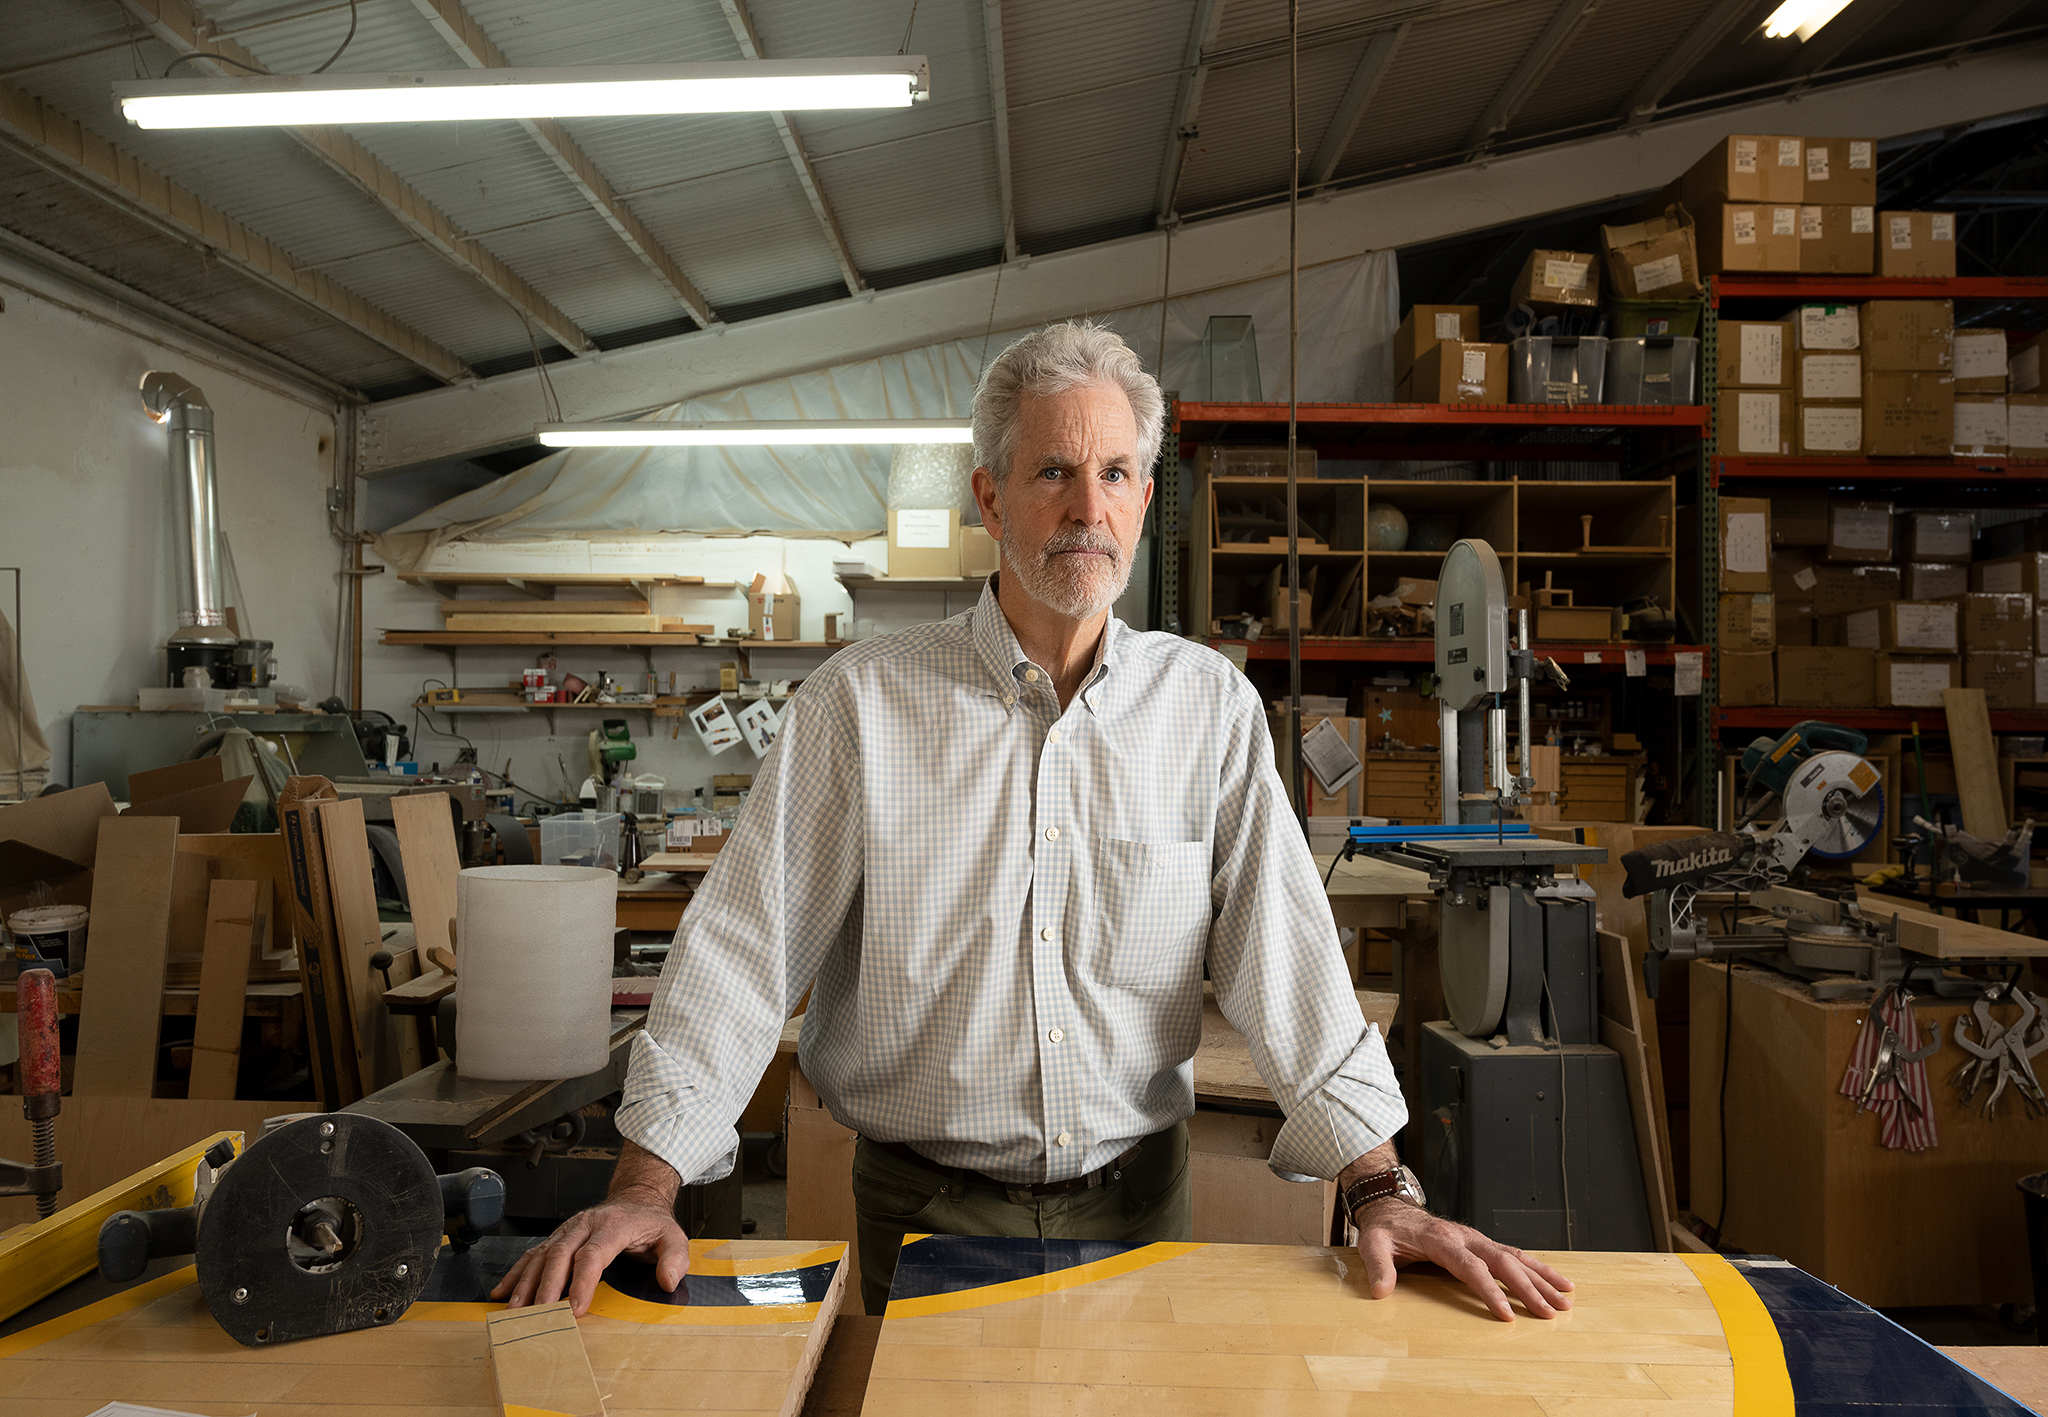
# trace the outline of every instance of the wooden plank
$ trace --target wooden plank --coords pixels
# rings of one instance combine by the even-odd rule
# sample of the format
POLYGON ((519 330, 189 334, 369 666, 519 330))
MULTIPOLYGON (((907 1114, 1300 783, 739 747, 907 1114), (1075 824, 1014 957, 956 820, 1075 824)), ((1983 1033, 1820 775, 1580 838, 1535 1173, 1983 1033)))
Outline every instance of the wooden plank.
MULTIPOLYGON (((1899 943, 1903 949, 1938 959, 2019 959, 2048 957, 2048 940, 2017 934, 1956 916, 1939 914, 1906 900, 1859 886, 1858 901, 1860 911, 1873 920, 1887 922, 1897 916, 1899 943)), ((1996 917, 1996 912, 1978 911, 1977 915, 1996 917)))
POLYGON ((340 991, 352 1022, 353 1052, 363 1095, 377 1091, 376 1040, 382 1022, 381 983, 368 962, 383 944, 361 798, 322 803, 317 810, 320 819, 337 949, 341 966, 340 991))
MULTIPOLYGON (((84 1196, 48 1218, 17 1226, 0 1237, 0 1322, 98 1268, 97 1240, 100 1227, 118 1211, 179 1207, 192 1203, 196 1170, 202 1157, 218 1140, 232 1140, 238 1153, 244 1144, 244 1132, 222 1131, 198 1140, 162 1160, 87 1194, 79 1184, 66 1185, 66 1193, 84 1196)), ((67 1161, 67 1178, 73 1163, 67 1161)))
POLYGON ((643 613, 636 615, 608 615, 604 614, 564 615, 450 614, 445 617, 444 629, 453 633, 484 632, 509 633, 545 632, 550 633, 601 633, 614 632, 648 634, 661 633, 663 628, 659 619, 651 614, 643 613))
POLYGON ((1990 728, 1984 690, 1967 688, 1942 691, 1964 831, 1991 842, 2002 838, 2008 829, 1999 777, 1997 747, 1990 728))
POLYGON ((307 1017, 312 1036, 313 1081, 323 1110, 338 1110, 363 1096, 354 1062, 353 1021, 342 984, 343 967, 336 939, 318 805, 335 799, 334 788, 324 778, 306 777, 291 778, 277 808, 293 881, 289 903, 307 995, 307 1017))
POLYGON ((390 800, 403 863, 416 943, 422 948, 440 945, 455 948, 456 881, 461 865, 449 804, 444 794, 404 794, 390 800))
POLYGON ((556 1417, 603 1417, 604 1407, 570 1302, 564 1301, 493 1313, 485 1321, 498 1400, 505 1417, 556 1417))
MULTIPOLYGON (((59 1203, 66 1208, 225 1131, 239 1131, 254 1140, 267 1117, 292 1114, 307 1103, 146 1098, 79 1097, 67 1095, 57 1125, 59 1153, 66 1172, 59 1203)), ((32 1154, 31 1126, 19 1105, 0 1106, 0 1157, 25 1158, 32 1154)), ((0 1198, 0 1230, 37 1220, 32 1197, 0 1198)), ((155 1208, 175 1204, 174 1191, 156 1201, 155 1208)))
POLYGON ((211 874, 215 880, 248 880, 259 884, 258 912, 263 924, 253 944, 250 971, 251 978, 263 978, 296 972, 297 964, 290 907, 292 888, 291 868, 284 838, 279 832, 243 834, 196 834, 181 831, 178 843, 179 854, 203 857, 211 863, 211 874))
POLYGON ((1600 1020, 1600 1042, 1620 1056, 1649 1216, 1654 1250, 1670 1250, 1669 1228, 1675 1213, 1667 1156, 1660 1147, 1660 1131, 1656 1124, 1660 1111, 1652 1098, 1645 1047, 1639 1035, 1604 1013, 1600 1020))
POLYGON ((439 611, 445 617, 452 615, 518 615, 527 616, 608 614, 645 616, 651 613, 649 603, 645 598, 621 600, 518 600, 514 601, 449 599, 440 602, 439 611))
POLYGON ((94 878, 84 1004, 81 1015, 73 1084, 76 1095, 148 1097, 153 1093, 178 828, 175 817, 116 817, 101 823, 94 878))
POLYGON ((244 1010, 244 995, 253 940, 260 934, 258 883, 244 880, 214 881, 211 894, 193 1043, 194 1055, 187 1096, 194 1098, 232 1099, 235 1095, 244 1010))
POLYGON ((131 806, 217 784, 224 780, 223 761, 217 755, 188 760, 133 774, 127 779, 127 795, 131 806))

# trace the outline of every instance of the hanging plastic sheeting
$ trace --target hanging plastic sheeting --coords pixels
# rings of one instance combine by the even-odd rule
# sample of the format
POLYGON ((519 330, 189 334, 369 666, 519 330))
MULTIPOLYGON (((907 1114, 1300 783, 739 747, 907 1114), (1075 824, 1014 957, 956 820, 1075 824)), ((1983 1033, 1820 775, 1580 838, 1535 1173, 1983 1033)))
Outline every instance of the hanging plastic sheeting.
MULTIPOLYGON (((769 447, 569 449, 438 505, 373 540, 379 556, 403 570, 420 571, 436 546, 455 540, 627 536, 685 532, 853 540, 883 534, 889 498, 891 450, 885 446, 790 445, 769 447)), ((683 401, 649 414, 650 421, 965 418, 984 364, 1036 325, 887 355, 683 401)), ((1399 296, 1394 253, 1373 252, 1301 271, 1301 402, 1391 402, 1394 389, 1391 344, 1398 322, 1399 296)), ((1207 387, 1202 365, 1202 332, 1212 314, 1250 316, 1256 325, 1263 387, 1269 401, 1287 399, 1288 280, 1283 275, 1174 297, 1165 308, 1162 387, 1195 395, 1207 387)), ((1155 371, 1162 351, 1161 305, 1157 300, 1112 311, 1073 311, 1115 329, 1155 371)))

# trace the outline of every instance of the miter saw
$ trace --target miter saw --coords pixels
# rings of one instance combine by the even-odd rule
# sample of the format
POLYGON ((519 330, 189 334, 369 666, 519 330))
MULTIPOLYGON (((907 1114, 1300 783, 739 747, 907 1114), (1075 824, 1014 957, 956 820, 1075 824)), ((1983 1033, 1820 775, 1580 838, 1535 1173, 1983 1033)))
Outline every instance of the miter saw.
POLYGON ((1809 861, 1849 861, 1878 840, 1884 819, 1884 788, 1880 769, 1863 755, 1868 741, 1854 729, 1806 720, 1777 737, 1755 739, 1740 758, 1751 806, 1733 833, 1713 833, 1648 847, 1623 856, 1625 897, 1649 896, 1646 984, 1655 998, 1664 961, 1743 955, 1808 981, 1816 998, 1870 998, 1906 975, 1910 964, 1897 943, 1897 917, 1865 912, 1852 882, 1825 884, 1808 881, 1809 861), (1775 820, 1762 821, 1774 806, 1775 820))
POLYGON ((1591 886, 1559 869, 1606 861, 1604 848, 1537 837, 1526 824, 1503 820, 1530 789, 1528 685, 1533 677, 1564 678, 1533 655, 1525 609, 1509 634, 1510 610, 1498 557, 1484 541, 1460 540, 1449 551, 1438 576, 1435 660, 1441 727, 1444 825, 1418 828, 1353 828, 1349 845, 1427 872, 1441 903, 1440 968, 1449 1021, 1421 1024, 1423 1166, 1433 1209, 1507 1243, 1527 1248, 1654 1249, 1620 1056, 1599 1043, 1599 961, 1591 886), (1520 700, 1522 771, 1509 770, 1505 695, 1520 700))

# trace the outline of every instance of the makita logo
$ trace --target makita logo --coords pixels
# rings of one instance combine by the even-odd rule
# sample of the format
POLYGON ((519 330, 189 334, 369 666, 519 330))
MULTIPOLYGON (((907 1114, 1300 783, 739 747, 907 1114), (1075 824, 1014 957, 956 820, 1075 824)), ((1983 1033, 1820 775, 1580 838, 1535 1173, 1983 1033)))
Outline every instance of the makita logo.
POLYGON ((1654 875, 1659 878, 1691 873, 1727 864, 1733 859, 1733 850, 1726 848, 1704 848, 1689 855, 1671 860, 1659 860, 1654 862, 1654 875))

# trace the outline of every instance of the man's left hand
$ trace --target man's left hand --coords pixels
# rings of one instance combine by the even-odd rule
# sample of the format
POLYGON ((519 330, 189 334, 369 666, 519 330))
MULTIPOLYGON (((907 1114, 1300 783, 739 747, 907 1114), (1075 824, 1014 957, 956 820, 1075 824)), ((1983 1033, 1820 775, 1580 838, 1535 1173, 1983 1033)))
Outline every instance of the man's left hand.
POLYGON ((1509 1299, 1518 1299, 1534 1317, 1549 1318, 1572 1307, 1569 1293, 1575 1286, 1555 1269, 1511 1246, 1502 1245, 1468 1227, 1443 1220, 1404 1200, 1388 1196, 1362 1207, 1357 1218, 1360 1227, 1359 1248, 1372 1298, 1385 1298, 1395 1290, 1398 1267, 1415 1262, 1433 1262, 1473 1289, 1499 1320, 1510 1321, 1515 1317, 1509 1299))

